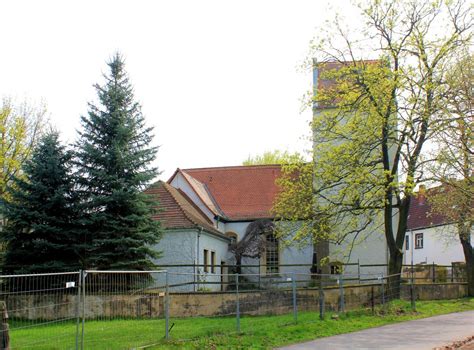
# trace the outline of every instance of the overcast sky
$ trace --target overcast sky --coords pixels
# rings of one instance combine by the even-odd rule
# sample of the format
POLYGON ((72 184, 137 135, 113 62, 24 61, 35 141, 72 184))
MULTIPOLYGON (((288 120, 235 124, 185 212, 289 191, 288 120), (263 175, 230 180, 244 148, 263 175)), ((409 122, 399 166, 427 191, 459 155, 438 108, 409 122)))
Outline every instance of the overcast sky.
MULTIPOLYGON (((106 62, 117 49, 124 55, 137 100, 141 103, 147 122, 155 127, 155 143, 161 145, 156 161, 165 179, 177 168, 238 165, 249 156, 275 149, 301 151, 309 147, 302 137, 307 136, 310 111, 301 113, 301 98, 311 87, 311 73, 298 71, 298 67, 307 57, 310 42, 317 26, 334 13, 328 10, 327 1, 262 1, 183 1, 27 1, 18 0, 0 2, 2 37, 0 59, 0 95, 36 101, 45 99, 52 122, 69 143, 75 140, 80 118, 87 110, 87 102, 95 98, 94 83, 101 81, 101 74, 106 71, 106 62)), ((338 6, 349 1, 331 1, 338 6)))

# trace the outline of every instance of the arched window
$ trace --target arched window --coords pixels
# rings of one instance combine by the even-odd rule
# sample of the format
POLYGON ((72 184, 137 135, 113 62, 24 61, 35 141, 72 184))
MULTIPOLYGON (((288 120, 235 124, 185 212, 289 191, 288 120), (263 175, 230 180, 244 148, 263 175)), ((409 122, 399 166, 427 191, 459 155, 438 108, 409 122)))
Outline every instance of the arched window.
POLYGON ((232 231, 229 231, 224 234, 231 239, 231 244, 235 244, 237 242, 238 238, 238 237, 237 233, 236 233, 232 231))
POLYGON ((265 234, 265 257, 266 273, 279 273, 279 243, 277 239, 272 232, 270 232, 265 234))

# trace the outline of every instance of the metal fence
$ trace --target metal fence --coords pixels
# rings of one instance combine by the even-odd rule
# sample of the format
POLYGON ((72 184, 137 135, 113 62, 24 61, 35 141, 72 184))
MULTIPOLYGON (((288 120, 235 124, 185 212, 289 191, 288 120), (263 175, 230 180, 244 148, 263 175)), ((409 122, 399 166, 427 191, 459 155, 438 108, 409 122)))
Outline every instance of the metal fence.
MULTIPOLYGON (((210 285, 222 286, 219 275, 225 275, 235 271, 238 267, 243 275, 253 275, 258 276, 252 280, 256 283, 260 283, 256 278, 266 276, 267 266, 264 264, 220 265, 215 266, 200 264, 170 264, 156 266, 161 270, 166 270, 173 276, 172 281, 178 284, 182 283, 182 291, 198 291, 204 288, 212 289, 210 285), (194 276, 194 283, 187 278, 186 275, 190 275, 194 276), (213 273, 204 272, 213 268, 213 273), (188 271, 183 275, 182 271, 188 271)), ((424 264, 407 265, 407 264, 402 265, 402 277, 405 281, 413 279, 416 283, 433 283, 466 282, 467 280, 465 264, 459 263, 453 263, 450 265, 424 264)), ((366 279, 386 273, 388 269, 388 265, 384 263, 376 264, 362 264, 359 261, 351 263, 337 263, 338 268, 351 282, 364 283, 366 279)), ((280 274, 291 274, 292 272, 303 274, 312 270, 313 265, 309 264, 279 264, 280 274)), ((325 268, 330 271, 331 265, 325 268)))
POLYGON ((3 315, 3 323, 9 326, 2 328, 2 341, 7 337, 8 327, 11 338, 11 348, 78 348, 79 310, 80 304, 78 296, 80 292, 80 272, 74 272, 63 273, 40 274, 30 275, 6 275, 0 276, 0 299, 3 315))
POLYGON ((400 307, 400 299, 410 300, 403 306, 415 308, 416 294, 414 290, 415 272, 410 270, 411 280, 399 275, 387 276, 380 274, 335 275, 300 273, 240 274, 213 274, 213 278, 205 278, 200 274, 160 271, 84 271, 67 273, 5 276, 0 276, 1 294, 0 302, 8 313, 8 326, 2 332, 4 341, 10 335, 10 349, 120 349, 143 348, 163 343, 167 340, 191 340, 210 335, 227 335, 243 332, 264 331, 266 327, 284 326, 289 324, 313 322, 353 310, 370 314, 382 314, 388 312, 392 306, 400 307), (399 277, 404 283, 400 289, 392 282, 399 277), (196 292, 182 291, 191 285, 196 292))

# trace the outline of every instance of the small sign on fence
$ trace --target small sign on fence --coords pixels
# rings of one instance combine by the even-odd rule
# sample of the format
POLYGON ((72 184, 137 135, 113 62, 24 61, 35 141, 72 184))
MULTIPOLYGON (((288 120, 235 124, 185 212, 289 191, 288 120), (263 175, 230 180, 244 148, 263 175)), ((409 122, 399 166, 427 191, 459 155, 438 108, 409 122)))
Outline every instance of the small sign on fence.
POLYGON ((75 286, 75 282, 66 282, 66 288, 74 288, 75 286))

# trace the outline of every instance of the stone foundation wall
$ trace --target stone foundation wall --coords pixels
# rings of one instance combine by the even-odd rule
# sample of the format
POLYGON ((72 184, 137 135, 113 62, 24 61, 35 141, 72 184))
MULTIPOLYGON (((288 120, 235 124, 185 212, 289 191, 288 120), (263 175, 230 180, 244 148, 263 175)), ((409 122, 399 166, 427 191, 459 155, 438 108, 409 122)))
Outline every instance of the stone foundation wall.
MULTIPOLYGON (((87 295, 86 299, 85 312, 87 318, 113 318, 118 317, 141 318, 164 317, 164 292, 156 291, 147 294, 137 295, 110 294, 106 295, 87 295)), ((82 303, 78 303, 77 295, 9 295, 4 299, 7 303, 10 319, 47 320, 53 320, 63 318, 74 318, 82 312, 82 303)), ((236 292, 221 292, 170 293, 170 317, 217 316, 234 315, 236 310, 236 292)), ((293 311, 292 296, 292 289, 276 289, 265 291, 239 291, 240 310, 242 315, 259 315, 288 313, 293 311)), ((346 310, 356 309, 362 307, 370 307, 373 297, 375 304, 380 304, 381 300, 382 290, 380 285, 348 285, 344 287, 344 298, 346 310)), ((415 286, 416 300, 456 299, 467 295, 467 285, 463 283, 449 283, 447 284, 421 284, 415 286)), ((297 289, 297 305, 299 311, 319 311, 319 289, 297 289)), ((327 310, 337 310, 340 302, 340 289, 336 287, 329 287, 324 289, 325 306, 327 310)), ((410 296, 410 285, 402 285, 401 297, 408 300, 410 296)))
MULTIPOLYGON (((450 299, 454 299, 463 297, 467 296, 468 289, 466 283, 449 283, 445 284, 441 283, 435 283, 431 284, 421 284, 415 285, 417 300, 429 300, 450 299)), ((410 286, 402 286, 406 289, 410 286)))

